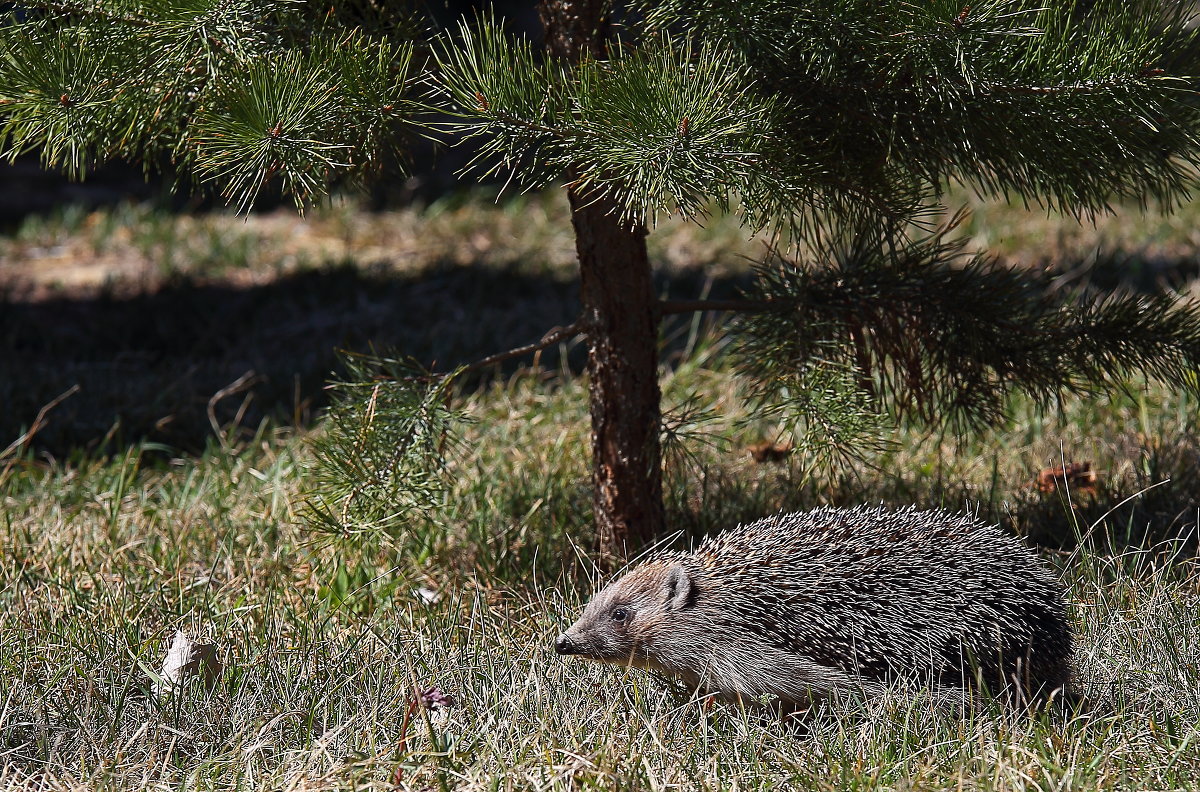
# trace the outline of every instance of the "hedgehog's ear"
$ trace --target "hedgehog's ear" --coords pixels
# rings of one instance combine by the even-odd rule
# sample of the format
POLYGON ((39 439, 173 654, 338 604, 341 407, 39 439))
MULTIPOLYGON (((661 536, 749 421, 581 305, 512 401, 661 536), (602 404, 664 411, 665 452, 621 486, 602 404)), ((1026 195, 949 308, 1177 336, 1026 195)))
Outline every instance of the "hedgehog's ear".
POLYGON ((674 610, 680 610, 688 606, 694 601, 695 589, 693 582, 680 564, 676 563, 668 570, 664 584, 664 598, 669 607, 674 610))

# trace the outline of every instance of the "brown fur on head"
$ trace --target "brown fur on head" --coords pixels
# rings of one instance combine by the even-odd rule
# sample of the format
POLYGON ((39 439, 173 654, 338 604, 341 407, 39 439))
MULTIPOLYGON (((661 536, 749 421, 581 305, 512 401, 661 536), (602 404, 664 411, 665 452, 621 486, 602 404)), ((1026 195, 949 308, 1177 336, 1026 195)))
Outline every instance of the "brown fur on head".
POLYGON ((643 564, 601 590, 587 605, 581 617, 556 640, 555 647, 559 654, 577 655, 593 660, 645 668, 657 668, 664 648, 657 645, 666 625, 673 621, 672 614, 694 605, 696 591, 694 583, 682 566, 673 559, 643 564))

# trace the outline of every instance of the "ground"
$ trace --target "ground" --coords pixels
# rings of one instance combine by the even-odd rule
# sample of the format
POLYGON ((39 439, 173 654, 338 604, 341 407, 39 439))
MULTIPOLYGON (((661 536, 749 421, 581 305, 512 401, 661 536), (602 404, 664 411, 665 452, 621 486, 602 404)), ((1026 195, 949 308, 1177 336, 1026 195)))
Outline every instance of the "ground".
MULTIPOLYGON (((496 205, 478 197, 376 215, 346 207, 298 217, 173 216, 138 206, 31 220, 0 238, 0 372, 0 486, 0 784, 28 788, 780 789, 1192 789, 1200 786, 1200 583, 1193 558, 1200 505, 1196 397, 1148 382, 1050 407, 1014 400, 1010 423, 965 440, 905 427, 892 451, 845 470, 810 470, 797 455, 758 464, 747 448, 775 434, 771 424, 751 414, 729 360, 727 329, 713 316, 679 320, 664 330, 664 403, 678 417, 704 407, 713 444, 685 439, 669 453, 668 512, 683 541, 778 510, 869 501, 972 509, 1035 542, 1067 585, 1078 641, 1079 712, 1012 717, 985 710, 952 715, 910 697, 818 708, 801 732, 730 708, 706 708, 652 676, 557 658, 551 643, 597 584, 589 561, 586 414, 578 342, 472 382, 458 397, 469 421, 451 458, 450 489, 437 509, 393 534, 342 540, 319 532, 305 516, 325 379, 336 366, 335 345, 361 349, 372 339, 446 367, 529 341, 573 317, 575 299, 563 196, 547 194, 496 205), (223 669, 215 686, 156 693, 154 680, 177 628, 212 639, 223 669), (1098 480, 1038 488, 1039 471, 1069 462, 1090 462, 1098 480), (83 387, 52 408, 27 442, 18 442, 43 406, 77 382, 83 387)), ((972 240, 1017 266, 1054 267, 1100 284, 1195 291, 1198 205, 1166 218, 1123 210, 1091 227, 1046 214, 973 201, 972 240)), ((704 230, 670 223, 650 236, 663 291, 677 297, 735 294, 762 244, 717 221, 704 230)))

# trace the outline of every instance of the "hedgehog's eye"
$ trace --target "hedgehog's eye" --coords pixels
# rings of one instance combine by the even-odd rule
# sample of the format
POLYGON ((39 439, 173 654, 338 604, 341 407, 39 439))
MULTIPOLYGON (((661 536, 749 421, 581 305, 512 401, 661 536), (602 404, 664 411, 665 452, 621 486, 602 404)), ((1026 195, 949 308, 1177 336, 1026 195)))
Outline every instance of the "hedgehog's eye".
POLYGON ((629 611, 623 607, 619 607, 612 610, 611 617, 613 621, 620 623, 627 621, 629 617, 629 611))

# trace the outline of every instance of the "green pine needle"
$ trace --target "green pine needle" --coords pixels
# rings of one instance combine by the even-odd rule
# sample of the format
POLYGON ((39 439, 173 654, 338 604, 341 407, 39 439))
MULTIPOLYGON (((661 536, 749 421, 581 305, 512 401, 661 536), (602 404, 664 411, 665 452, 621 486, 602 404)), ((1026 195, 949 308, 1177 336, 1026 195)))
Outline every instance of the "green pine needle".
POLYGON ((344 377, 330 384, 333 400, 327 412, 323 433, 314 441, 315 459, 311 472, 307 510, 310 524, 331 539, 361 541, 398 539, 408 527, 423 524, 439 511, 447 487, 446 458, 457 442, 455 428, 464 419, 448 406, 453 377, 432 375, 409 360, 379 356, 343 354, 344 377))

